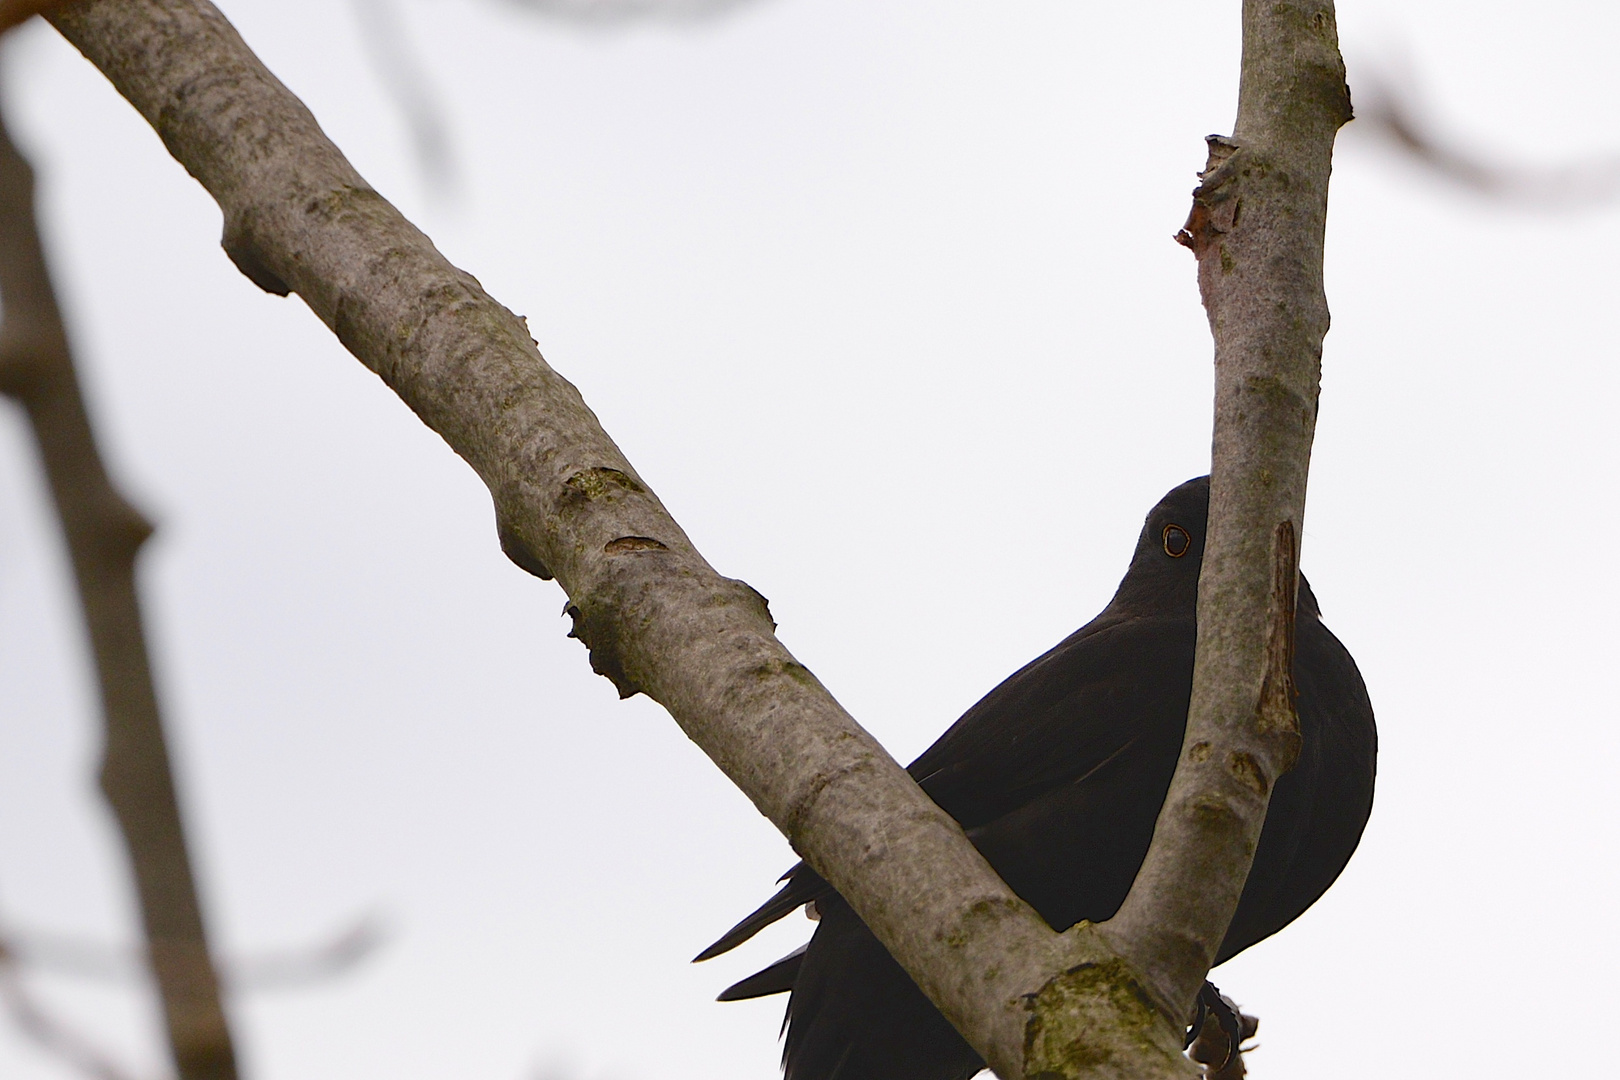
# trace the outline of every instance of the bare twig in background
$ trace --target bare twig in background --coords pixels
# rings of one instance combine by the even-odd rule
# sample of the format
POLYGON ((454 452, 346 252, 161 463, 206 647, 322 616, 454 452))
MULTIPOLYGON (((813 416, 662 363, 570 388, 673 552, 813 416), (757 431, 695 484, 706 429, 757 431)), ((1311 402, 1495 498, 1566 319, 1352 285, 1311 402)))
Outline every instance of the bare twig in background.
POLYGON ((727 13, 756 0, 503 0, 508 4, 536 12, 543 15, 579 23, 603 25, 657 19, 669 21, 689 21, 710 19, 727 13))
POLYGON ((276 952, 244 957, 234 962, 228 959, 223 962, 222 977, 234 992, 291 989, 333 978, 352 969, 374 953, 387 939, 387 931, 381 919, 367 915, 319 946, 287 949, 276 952))
POLYGON ((132 1075, 113 1062, 111 1057, 46 1011, 28 992, 17 969, 16 957, 4 941, 0 941, 0 1002, 15 1025, 36 1044, 77 1072, 94 1080, 133 1080, 132 1075))
POLYGON ((456 168, 449 130, 439 96, 417 51, 412 47, 395 0, 352 0, 366 51, 378 77, 404 117, 418 163, 432 195, 443 198, 452 195, 456 186, 456 168))
POLYGON ((4 937, 11 962, 17 969, 47 972, 107 981, 122 981, 144 975, 145 967, 143 951, 132 947, 111 946, 63 935, 29 932, 8 929, 4 937))
MULTIPOLYGON (((453 195, 456 187, 456 166, 449 126, 444 117, 441 94, 437 93, 419 52, 411 45, 397 0, 352 0, 366 52, 383 86, 404 117, 416 157, 431 194, 443 198, 453 195)), ((593 26, 619 25, 649 21, 686 22, 716 18, 755 0, 503 0, 508 4, 562 21, 593 26)))
POLYGON ((13 145, 0 118, 0 304, 0 389, 27 410, 68 546, 96 664, 107 737, 100 780, 123 835, 135 879, 152 971, 162 999, 168 1038, 182 1080, 235 1080, 234 1054, 207 945, 147 654, 135 579, 135 558, 152 527, 114 488, 99 456, 36 227, 32 169, 13 145))
MULTIPOLYGON (((379 948, 388 937, 384 925, 376 916, 366 916, 347 926, 322 944, 240 957, 219 959, 216 963, 219 978, 233 993, 288 989, 333 978, 357 966, 379 948)), ((143 972, 143 958, 139 950, 107 945, 58 934, 11 930, 3 938, 9 945, 11 961, 19 968, 44 970, 103 980, 123 980, 143 972)))
POLYGON ((1580 209, 1611 202, 1620 196, 1620 155, 1596 157, 1559 166, 1535 167, 1509 161, 1472 146, 1434 118, 1414 76, 1362 64, 1355 68, 1356 121, 1350 130, 1374 138, 1397 153, 1437 175, 1480 196, 1541 209, 1580 209))

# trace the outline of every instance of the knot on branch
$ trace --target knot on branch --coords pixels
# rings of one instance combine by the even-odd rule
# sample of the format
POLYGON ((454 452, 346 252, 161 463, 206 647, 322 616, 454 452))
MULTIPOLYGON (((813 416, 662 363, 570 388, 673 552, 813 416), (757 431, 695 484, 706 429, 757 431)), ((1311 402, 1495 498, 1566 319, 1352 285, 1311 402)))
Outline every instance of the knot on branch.
POLYGON ((40 369, 42 365, 37 362, 38 353, 33 345, 16 340, 17 334, 0 335, 0 393, 25 404, 40 381, 40 369))
POLYGON ((649 551, 669 551, 668 545, 654 538, 639 536, 623 536, 610 541, 605 544, 603 550, 604 554, 615 555, 649 551))
MULTIPOLYGON (((739 579, 724 579, 729 583, 737 586, 744 591, 746 602, 757 607, 759 612, 769 624, 773 634, 778 626, 770 610, 768 599, 746 582, 739 579)), ((808 670, 799 665, 806 675, 810 675, 808 670)))
MULTIPOLYGON (((625 597, 639 594, 646 579, 636 574, 616 582, 610 574, 594 590, 570 599, 563 611, 573 622, 568 635, 587 646, 592 670, 613 682, 622 699, 641 693, 657 694, 641 681, 646 669, 636 664, 632 655, 637 652, 635 636, 646 623, 642 612, 625 597)), ((743 607, 775 627, 766 598, 741 580, 721 578, 697 600, 697 610, 743 607)), ((670 551, 662 542, 646 537, 622 537, 606 544, 605 555, 634 558, 670 551)), ((759 680, 785 671, 798 681, 816 682, 808 670, 795 662, 780 669, 767 664, 748 673, 759 680)), ((755 632, 746 619, 741 624, 724 614, 718 622, 707 623, 705 632, 746 636, 755 632)), ((661 559, 655 572, 691 581, 690 570, 677 557, 661 559)))
POLYGON ((545 563, 534 552, 532 548, 522 537, 515 526, 511 522, 497 518, 498 537, 501 549, 508 559, 521 569, 543 580, 551 580, 554 576, 545 563))
POLYGON ((107 559, 132 560, 141 547, 155 531, 155 526, 138 510, 115 491, 108 491, 99 498, 94 517, 89 525, 88 534, 94 547, 107 559))
POLYGON ((1293 521, 1285 520, 1273 529, 1272 577, 1264 674, 1257 709, 1257 729, 1271 743, 1279 774, 1289 771, 1298 760, 1303 742, 1294 702, 1298 694, 1293 679, 1293 668, 1298 580, 1298 543, 1293 521))
POLYGON ((262 290, 273 295, 285 297, 291 292, 290 286, 264 263, 258 252, 258 245, 252 236, 251 231, 239 218, 234 217, 227 222, 221 240, 221 247, 239 271, 262 290))
POLYGON ((596 501, 621 497, 625 494, 644 494, 646 489, 631 476, 616 468, 599 466, 580 470, 569 477, 564 484, 564 501, 596 501))
POLYGON ((588 648, 589 660, 593 672, 609 679, 614 685, 622 700, 642 692, 642 688, 628 675, 623 664, 621 635, 622 621, 616 617, 612 604, 593 602, 588 598, 577 602, 571 599, 563 611, 572 621, 572 626, 567 636, 582 642, 588 648))
POLYGON ((1175 236, 1176 241, 1191 250, 1200 260, 1220 236, 1236 227, 1241 201, 1227 185, 1241 167, 1240 144, 1229 137, 1213 134, 1206 137, 1208 152, 1206 167, 1199 175, 1201 182, 1193 193, 1193 204, 1183 228, 1175 236))

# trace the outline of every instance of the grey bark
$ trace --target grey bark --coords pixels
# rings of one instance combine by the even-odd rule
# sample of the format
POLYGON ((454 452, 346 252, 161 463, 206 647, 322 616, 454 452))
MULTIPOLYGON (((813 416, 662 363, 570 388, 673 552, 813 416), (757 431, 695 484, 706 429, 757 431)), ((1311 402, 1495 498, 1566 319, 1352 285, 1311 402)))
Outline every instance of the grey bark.
MULTIPOLYGON (((51 20, 152 124, 172 153, 218 201, 224 215, 224 248, 243 273, 269 292, 298 294, 354 355, 379 376, 476 471, 492 493, 502 547, 518 566, 561 583, 593 667, 627 695, 642 691, 655 699, 852 905, 934 1002, 1003 1077, 1163 1077, 1197 1075, 1179 1047, 1189 967, 1179 940, 1140 925, 1141 940, 1085 923, 1056 935, 998 878, 957 827, 778 641, 763 598, 711 569, 598 424, 574 388, 547 365, 522 323, 443 257, 351 168, 303 106, 256 59, 217 10, 202 0, 85 0, 60 10, 51 20)), ((1212 889, 1205 875, 1242 880, 1250 853, 1238 842, 1190 850, 1169 831, 1172 855, 1159 858, 1156 886, 1178 898, 1170 915, 1212 889)), ((1220 731, 1213 745, 1226 755, 1231 733, 1220 731)), ((1234 523, 1217 517, 1228 547, 1234 523)), ((1228 499, 1232 478, 1225 474, 1217 498, 1228 499)))
POLYGON ((1216 390, 1210 516, 1199 594, 1193 693, 1183 752, 1145 864, 1111 926, 1154 983, 1176 1003, 1191 1002, 1233 916, 1263 823, 1272 784, 1294 764, 1301 745, 1291 677, 1294 607, 1309 461, 1317 413, 1322 342, 1330 321, 1321 279, 1331 150, 1337 130, 1351 117, 1331 0, 1243 0, 1244 46, 1237 122, 1232 138, 1209 137, 1209 157, 1182 240, 1197 254, 1200 287, 1215 342, 1216 390), (1203 889, 1177 887, 1191 876, 1203 889))
POLYGON ((147 956, 161 999, 169 1044, 182 1080, 236 1080, 235 1061, 187 848, 147 651, 135 578, 136 557, 152 526, 115 490, 99 456, 37 230, 33 201, 33 173, 0 122, 0 299, 5 307, 0 329, 0 391, 22 403, 30 420, 69 551, 96 666, 105 726, 105 744, 100 781, 124 839, 134 878, 147 944, 147 956))

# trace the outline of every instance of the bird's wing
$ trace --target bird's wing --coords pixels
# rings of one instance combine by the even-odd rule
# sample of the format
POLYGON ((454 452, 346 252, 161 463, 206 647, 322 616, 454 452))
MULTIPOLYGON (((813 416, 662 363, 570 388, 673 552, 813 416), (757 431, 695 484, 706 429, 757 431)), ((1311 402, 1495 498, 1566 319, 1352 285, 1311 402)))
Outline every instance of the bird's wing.
POLYGON ((976 704, 908 768, 930 797, 969 830, 1002 817, 1056 789, 1076 781, 1109 761, 1145 732, 1181 731, 1189 698, 1196 631, 1192 619, 1128 618, 1094 622, 1010 677, 976 704))
MULTIPOLYGON (((969 831, 1003 817, 1091 774, 1126 751, 1145 731, 1162 732, 1169 727, 1177 742, 1186 714, 1195 631, 1191 619, 1151 618, 1111 618, 1104 615, 1016 673, 976 704, 909 767, 910 773, 931 797, 969 831)), ((802 862, 788 872, 784 888, 697 956, 699 962, 727 952, 802 905, 832 892, 831 886, 802 862)))

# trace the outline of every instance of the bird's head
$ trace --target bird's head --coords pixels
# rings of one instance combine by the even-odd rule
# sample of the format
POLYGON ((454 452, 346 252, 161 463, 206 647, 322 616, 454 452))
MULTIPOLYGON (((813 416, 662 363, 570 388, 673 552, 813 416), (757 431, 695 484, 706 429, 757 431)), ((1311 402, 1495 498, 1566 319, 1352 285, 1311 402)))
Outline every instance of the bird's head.
POLYGON ((1188 481, 1172 489, 1148 513, 1133 556, 1128 576, 1140 573, 1156 577, 1173 576, 1175 580, 1189 580, 1196 584, 1204 549, 1209 499, 1209 476, 1203 476, 1188 481))
POLYGON ((1204 563, 1204 533, 1210 513, 1210 477, 1200 476, 1170 489, 1147 514, 1130 563, 1107 610, 1117 617, 1192 617, 1199 601, 1199 569, 1204 563))
MULTIPOLYGON (((1148 513, 1128 570, 1111 605, 1124 605, 1136 613, 1192 615, 1196 609, 1198 580, 1206 541, 1210 488, 1209 476, 1201 476, 1180 484, 1167 493, 1148 513)), ((1302 575, 1300 584, 1299 617, 1317 617, 1318 610, 1315 598, 1302 575)))
POLYGON ((1148 513, 1128 570, 1110 605, 1119 615, 1192 616, 1196 607, 1197 587, 1205 541, 1209 495, 1209 479, 1206 475, 1186 482, 1169 491, 1148 513))

